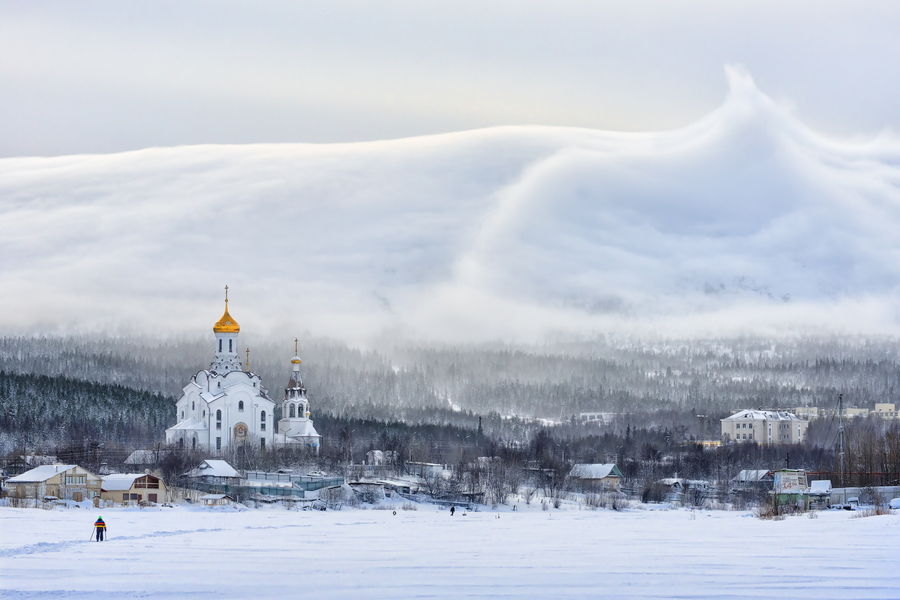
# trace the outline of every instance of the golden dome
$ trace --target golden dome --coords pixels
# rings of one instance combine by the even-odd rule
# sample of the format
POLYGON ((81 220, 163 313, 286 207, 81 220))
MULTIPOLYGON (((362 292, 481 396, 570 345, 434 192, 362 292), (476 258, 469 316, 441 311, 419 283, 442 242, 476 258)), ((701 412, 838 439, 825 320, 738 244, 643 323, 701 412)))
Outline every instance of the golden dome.
POLYGON ((239 333, 240 329, 239 325, 230 315, 228 311, 228 302, 226 298, 226 305, 224 314, 216 323, 213 328, 214 333, 239 333))
POLYGON ((291 364, 297 364, 297 365, 301 364, 301 359, 297 356, 296 356, 291 360, 291 364))

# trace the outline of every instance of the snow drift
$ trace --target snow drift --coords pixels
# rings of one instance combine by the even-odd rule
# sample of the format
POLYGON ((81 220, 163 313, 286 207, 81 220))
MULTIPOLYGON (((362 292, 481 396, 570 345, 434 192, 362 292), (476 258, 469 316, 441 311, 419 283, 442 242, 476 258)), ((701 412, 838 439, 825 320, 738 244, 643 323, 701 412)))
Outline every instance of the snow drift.
POLYGON ((549 127, 507 127, 392 141, 330 145, 291 144, 157 148, 118 154, 0 160, 0 326, 5 332, 36 331, 130 330, 158 334, 206 332, 221 311, 221 288, 230 284, 233 314, 247 332, 308 331, 359 341, 383 333, 445 341, 539 340, 548 335, 594 334, 611 331, 639 334, 700 335, 789 332, 899 333, 897 304, 900 269, 900 140, 888 133, 866 142, 827 140, 758 90, 747 72, 731 67, 729 96, 721 107, 691 127, 659 133, 621 133, 549 127))

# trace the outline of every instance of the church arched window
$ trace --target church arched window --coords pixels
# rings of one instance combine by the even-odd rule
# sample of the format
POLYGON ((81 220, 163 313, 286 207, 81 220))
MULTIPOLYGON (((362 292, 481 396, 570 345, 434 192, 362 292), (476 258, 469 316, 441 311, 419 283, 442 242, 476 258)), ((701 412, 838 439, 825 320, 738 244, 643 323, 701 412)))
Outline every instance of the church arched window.
POLYGON ((222 339, 219 339, 218 350, 220 354, 222 351, 222 339))
POLYGON ((205 419, 206 413, 206 412, 207 411, 203 410, 202 415, 205 419))
POLYGON ((238 406, 238 410, 239 412, 243 412, 244 410, 244 403, 243 401, 239 401, 238 406))
POLYGON ((192 440, 192 449, 196 450, 197 440, 197 439, 195 436, 192 440))
POLYGON ((233 352, 233 340, 229 339, 229 352, 233 352))
POLYGON ((182 409, 181 414, 181 418, 184 419, 185 413, 182 409))
POLYGON ((289 407, 289 416, 290 418, 294 418, 296 416, 295 411, 295 407, 292 403, 289 407))
POLYGON ((260 419, 261 417, 260 430, 265 432, 266 428, 266 413, 265 411, 261 411, 260 419))
POLYGON ((216 413, 216 429, 221 429, 222 425, 222 414, 221 410, 217 410, 216 413))
POLYGON ((192 411, 195 410, 195 402, 192 401, 192 411))

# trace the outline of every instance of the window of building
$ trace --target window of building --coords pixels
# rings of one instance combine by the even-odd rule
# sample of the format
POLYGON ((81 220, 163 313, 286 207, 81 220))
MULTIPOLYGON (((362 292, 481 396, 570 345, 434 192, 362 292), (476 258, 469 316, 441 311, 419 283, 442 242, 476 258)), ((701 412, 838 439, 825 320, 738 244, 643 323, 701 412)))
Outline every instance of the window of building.
POLYGON ((202 415, 205 419, 206 413, 206 412, 204 409, 202 415))
POLYGON ((238 410, 239 412, 243 412, 244 410, 244 403, 243 401, 239 401, 238 406, 238 410))
POLYGON ((221 437, 217 437, 216 440, 216 449, 219 450, 221 449, 221 442, 222 438, 221 437))
POLYGON ((261 419, 260 428, 261 432, 266 430, 266 412, 261 410, 261 414, 260 419, 261 419))
POLYGON ((197 441, 196 437, 192 439, 192 449, 196 450, 197 441))
POLYGON ((221 429, 222 427, 222 414, 221 410, 217 410, 216 413, 216 429, 221 429))
POLYGON ((260 440, 261 444, 261 449, 265 450, 265 438, 263 438, 260 440))
POLYGON ((127 493, 123 493, 122 498, 123 502, 127 502, 129 499, 129 494, 127 493))
POLYGON ((218 350, 219 353, 223 352, 222 351, 222 341, 223 340, 219 339, 218 350))
POLYGON ((229 339, 229 352, 233 352, 233 340, 229 339))
POLYGON ((295 413, 295 407, 294 405, 290 405, 289 410, 289 416, 290 418, 294 418, 296 416, 295 413))
POLYGON ((181 418, 184 419, 184 415, 185 415, 184 411, 181 411, 181 418))
POLYGON ((192 411, 195 410, 195 402, 192 401, 192 411))

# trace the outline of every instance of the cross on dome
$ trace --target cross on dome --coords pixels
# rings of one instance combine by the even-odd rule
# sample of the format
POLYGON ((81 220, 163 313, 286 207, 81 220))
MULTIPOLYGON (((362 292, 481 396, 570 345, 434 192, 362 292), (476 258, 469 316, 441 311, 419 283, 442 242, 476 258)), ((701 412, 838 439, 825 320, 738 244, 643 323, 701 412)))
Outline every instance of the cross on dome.
POLYGON ((239 333, 240 329, 239 325, 230 315, 228 311, 228 287, 226 284, 225 289, 225 311, 222 317, 216 323, 213 329, 215 333, 239 333))

